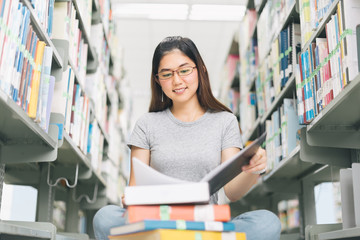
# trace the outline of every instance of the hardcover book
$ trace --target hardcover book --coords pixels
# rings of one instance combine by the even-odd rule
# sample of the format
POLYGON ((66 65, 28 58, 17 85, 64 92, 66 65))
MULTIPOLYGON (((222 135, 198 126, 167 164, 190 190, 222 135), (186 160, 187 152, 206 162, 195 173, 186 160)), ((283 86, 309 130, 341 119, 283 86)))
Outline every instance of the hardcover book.
POLYGON ((212 231, 223 232, 235 231, 235 227, 234 223, 230 222, 220 222, 210 221, 206 222, 200 221, 195 221, 173 220, 144 220, 142 221, 133 223, 111 228, 109 233, 112 235, 117 235, 134 233, 138 232, 149 231, 159 229, 168 229, 189 230, 212 231))
POLYGON ((161 229, 156 230, 148 231, 131 234, 117 235, 110 235, 109 238, 110 240, 114 239, 139 240, 196 240, 200 239, 207 240, 246 240, 246 236, 245 233, 229 232, 200 231, 188 230, 161 229))
POLYGON ((230 206, 226 204, 221 205, 213 204, 207 204, 203 205, 141 205, 127 206, 126 218, 128 223, 132 223, 140 221, 147 219, 160 220, 176 220, 180 219, 188 221, 219 221, 223 222, 230 221, 231 217, 230 206))
POLYGON ((164 204, 199 203, 209 203, 211 195, 215 193, 236 176, 241 173, 242 166, 247 165, 252 157, 256 152, 265 139, 267 133, 263 133, 260 137, 255 140, 249 145, 231 158, 215 168, 207 174, 198 182, 191 182, 181 180, 167 176, 155 170, 141 161, 135 158, 132 159, 133 163, 134 173, 136 181, 136 186, 129 186, 125 188, 125 205, 141 205, 164 204))

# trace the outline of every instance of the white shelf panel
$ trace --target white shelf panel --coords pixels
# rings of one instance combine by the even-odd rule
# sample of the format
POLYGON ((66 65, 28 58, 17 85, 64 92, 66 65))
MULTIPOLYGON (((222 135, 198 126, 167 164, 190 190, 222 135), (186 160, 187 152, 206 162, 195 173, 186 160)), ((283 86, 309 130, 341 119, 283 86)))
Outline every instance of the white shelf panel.
POLYGON ((356 238, 360 238, 360 227, 355 228, 345 229, 341 230, 329 232, 319 234, 319 240, 324 240, 337 239, 356 238))
MULTIPOLYGON (((34 225, 33 227, 31 226, 26 226, 29 224, 25 223, 24 222, 24 226, 22 225, 18 222, 4 221, 0 221, 0 231, 1 235, 8 235, 12 237, 12 240, 14 237, 18 237, 18 239, 22 239, 22 238, 26 237, 26 239, 32 239, 30 238, 37 239, 52 239, 52 232, 49 230, 38 229, 34 227, 37 223, 32 223, 29 225, 34 225)), ((41 224, 39 222, 38 225, 41 224)))

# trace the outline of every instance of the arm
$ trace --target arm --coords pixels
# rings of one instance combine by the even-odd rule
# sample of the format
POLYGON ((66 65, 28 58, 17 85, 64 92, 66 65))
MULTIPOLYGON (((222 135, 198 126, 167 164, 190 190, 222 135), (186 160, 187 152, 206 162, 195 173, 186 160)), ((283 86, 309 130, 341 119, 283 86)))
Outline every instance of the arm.
POLYGON ((150 150, 141 148, 133 146, 131 148, 131 168, 129 183, 129 186, 133 186, 136 185, 132 164, 132 158, 135 157, 142 161, 143 162, 148 165, 150 164, 150 150))
MULTIPOLYGON (((141 148, 133 146, 131 148, 131 159, 134 157, 138 158, 140 160, 149 165, 150 163, 150 150, 141 148)), ((133 169, 132 164, 132 160, 130 160, 131 165, 130 169, 131 169, 130 173, 129 182, 128 186, 135 186, 136 184, 133 169)), ((126 206, 124 202, 124 194, 121 198, 122 204, 124 206, 126 206)))
MULTIPOLYGON (((224 186, 224 190, 226 195, 231 202, 236 201, 245 195, 256 182, 258 178, 259 174, 254 174, 254 172, 259 171, 265 169, 267 165, 267 161, 265 149, 259 148, 257 152, 251 159, 249 165, 243 167, 243 171, 239 175, 232 179, 229 183, 224 186)), ((221 161, 223 162, 231 158, 232 156, 240 151, 238 148, 227 148, 222 151, 221 156, 221 161)))

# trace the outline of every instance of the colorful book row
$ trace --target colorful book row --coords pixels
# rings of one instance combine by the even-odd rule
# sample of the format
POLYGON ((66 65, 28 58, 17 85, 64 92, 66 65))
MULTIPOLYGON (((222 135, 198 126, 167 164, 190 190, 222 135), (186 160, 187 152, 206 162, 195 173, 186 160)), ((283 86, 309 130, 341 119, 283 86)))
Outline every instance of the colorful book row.
POLYGON ((303 51, 299 57, 299 73, 297 79, 298 115, 300 124, 308 124, 341 92, 344 87, 359 74, 357 50, 356 27, 360 22, 355 16, 360 13, 360 2, 348 0, 350 1, 339 1, 336 13, 332 15, 329 21, 325 26, 326 38, 317 38, 310 44, 308 48, 303 51))
POLYGON ((282 105, 272 113, 271 118, 272 119, 266 120, 265 125, 267 133, 267 138, 265 144, 265 148, 267 152, 268 166, 269 171, 274 168, 293 151, 298 144, 300 139, 298 131, 301 128, 297 120, 296 107, 296 100, 292 99, 285 98, 282 105))
POLYGON ((46 46, 45 42, 40 41, 36 33, 30 24, 30 11, 18 1, 3 1, 0 5, 1 9, 0 22, 1 20, 0 31, 0 88, 9 96, 21 107, 26 111, 30 118, 34 119, 47 132, 48 130, 52 99, 54 88, 55 78, 51 76, 51 69, 53 50, 51 47, 46 46))
POLYGON ((75 7, 72 1, 64 2, 55 2, 54 7, 54 16, 53 25, 57 27, 53 29, 52 39, 59 39, 68 40, 69 44, 69 60, 72 64, 77 70, 79 74, 79 81, 83 83, 85 80, 87 62, 88 52, 88 44, 86 44, 81 31, 79 27, 79 21, 76 17, 77 12, 75 7))
POLYGON ((258 71, 259 75, 255 82, 258 107, 258 115, 261 116, 270 110, 272 103, 279 94, 294 73, 294 69, 297 62, 296 59, 296 55, 300 50, 300 25, 295 23, 291 23, 281 31, 279 37, 274 40, 270 54, 265 59, 258 71))

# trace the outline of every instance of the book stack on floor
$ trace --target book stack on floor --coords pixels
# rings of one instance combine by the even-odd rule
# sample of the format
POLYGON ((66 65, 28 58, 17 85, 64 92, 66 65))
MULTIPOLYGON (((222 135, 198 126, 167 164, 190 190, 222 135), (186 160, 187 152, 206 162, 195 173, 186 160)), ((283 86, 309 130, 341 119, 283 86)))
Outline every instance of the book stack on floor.
POLYGON ((209 204, 199 205, 138 205, 128 206, 126 217, 127 223, 122 226, 115 227, 110 230, 110 239, 147 240, 175 240, 179 239, 194 240, 246 240, 245 233, 239 233, 235 232, 235 227, 234 223, 230 222, 230 209, 229 205, 213 205, 209 204))

